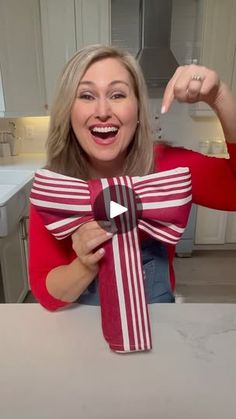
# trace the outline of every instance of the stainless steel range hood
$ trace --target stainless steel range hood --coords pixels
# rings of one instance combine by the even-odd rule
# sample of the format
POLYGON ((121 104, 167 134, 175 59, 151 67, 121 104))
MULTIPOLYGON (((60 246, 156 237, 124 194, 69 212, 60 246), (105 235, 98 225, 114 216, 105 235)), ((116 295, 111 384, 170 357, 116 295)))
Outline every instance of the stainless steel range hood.
POLYGON ((111 42, 112 44, 125 49, 136 56, 142 67, 147 84, 149 88, 165 86, 173 74, 178 64, 170 48, 171 28, 172 0, 111 0, 111 42))
POLYGON ((178 64, 170 48, 171 26, 172 0, 142 0, 141 5, 141 14, 142 18, 141 23, 141 29, 142 33, 141 38, 141 49, 138 54, 137 58, 142 68, 146 82, 149 88, 156 87, 164 87, 172 76, 178 66, 178 64))

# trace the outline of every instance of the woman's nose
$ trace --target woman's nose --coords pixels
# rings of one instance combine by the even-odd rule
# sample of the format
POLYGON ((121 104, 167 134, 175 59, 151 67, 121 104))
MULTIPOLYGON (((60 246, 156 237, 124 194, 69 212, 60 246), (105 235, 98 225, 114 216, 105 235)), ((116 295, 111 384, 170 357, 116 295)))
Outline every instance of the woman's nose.
POLYGON ((97 100, 96 108, 95 112, 96 114, 95 116, 101 119, 106 119, 110 117, 111 115, 111 107, 108 99, 104 98, 101 98, 97 100))

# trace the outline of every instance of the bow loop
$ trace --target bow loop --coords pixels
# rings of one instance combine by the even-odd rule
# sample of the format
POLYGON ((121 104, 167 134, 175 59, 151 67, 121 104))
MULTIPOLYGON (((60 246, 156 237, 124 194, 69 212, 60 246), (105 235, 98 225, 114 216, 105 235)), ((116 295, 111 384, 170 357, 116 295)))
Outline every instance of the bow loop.
POLYGON ((93 220, 93 214, 88 183, 82 180, 59 174, 46 169, 39 169, 36 173, 31 191, 30 198, 31 203, 35 206, 44 223, 46 228, 58 239, 64 239, 70 235, 81 225, 86 222, 93 220))

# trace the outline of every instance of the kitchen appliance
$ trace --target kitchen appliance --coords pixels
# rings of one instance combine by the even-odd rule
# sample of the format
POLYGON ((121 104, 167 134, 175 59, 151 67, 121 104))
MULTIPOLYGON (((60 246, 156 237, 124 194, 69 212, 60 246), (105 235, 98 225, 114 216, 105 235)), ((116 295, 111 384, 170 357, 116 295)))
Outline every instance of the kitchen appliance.
POLYGON ((146 82, 149 88, 160 88, 165 86, 175 71, 178 66, 177 61, 170 48, 172 8, 172 0, 111 0, 111 44, 128 50, 136 56, 142 68, 146 82))

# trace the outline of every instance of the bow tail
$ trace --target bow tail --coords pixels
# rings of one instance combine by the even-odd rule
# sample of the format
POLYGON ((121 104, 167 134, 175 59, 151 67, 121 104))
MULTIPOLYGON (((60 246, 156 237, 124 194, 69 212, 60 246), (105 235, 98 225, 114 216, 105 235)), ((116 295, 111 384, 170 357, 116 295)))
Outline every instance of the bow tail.
POLYGON ((104 336, 112 350, 119 352, 144 351, 151 349, 151 335, 149 318, 144 286, 144 278, 137 227, 132 230, 122 234, 117 234, 108 242, 104 246, 106 253, 100 264, 99 277, 99 288, 101 307, 102 328, 104 336))

